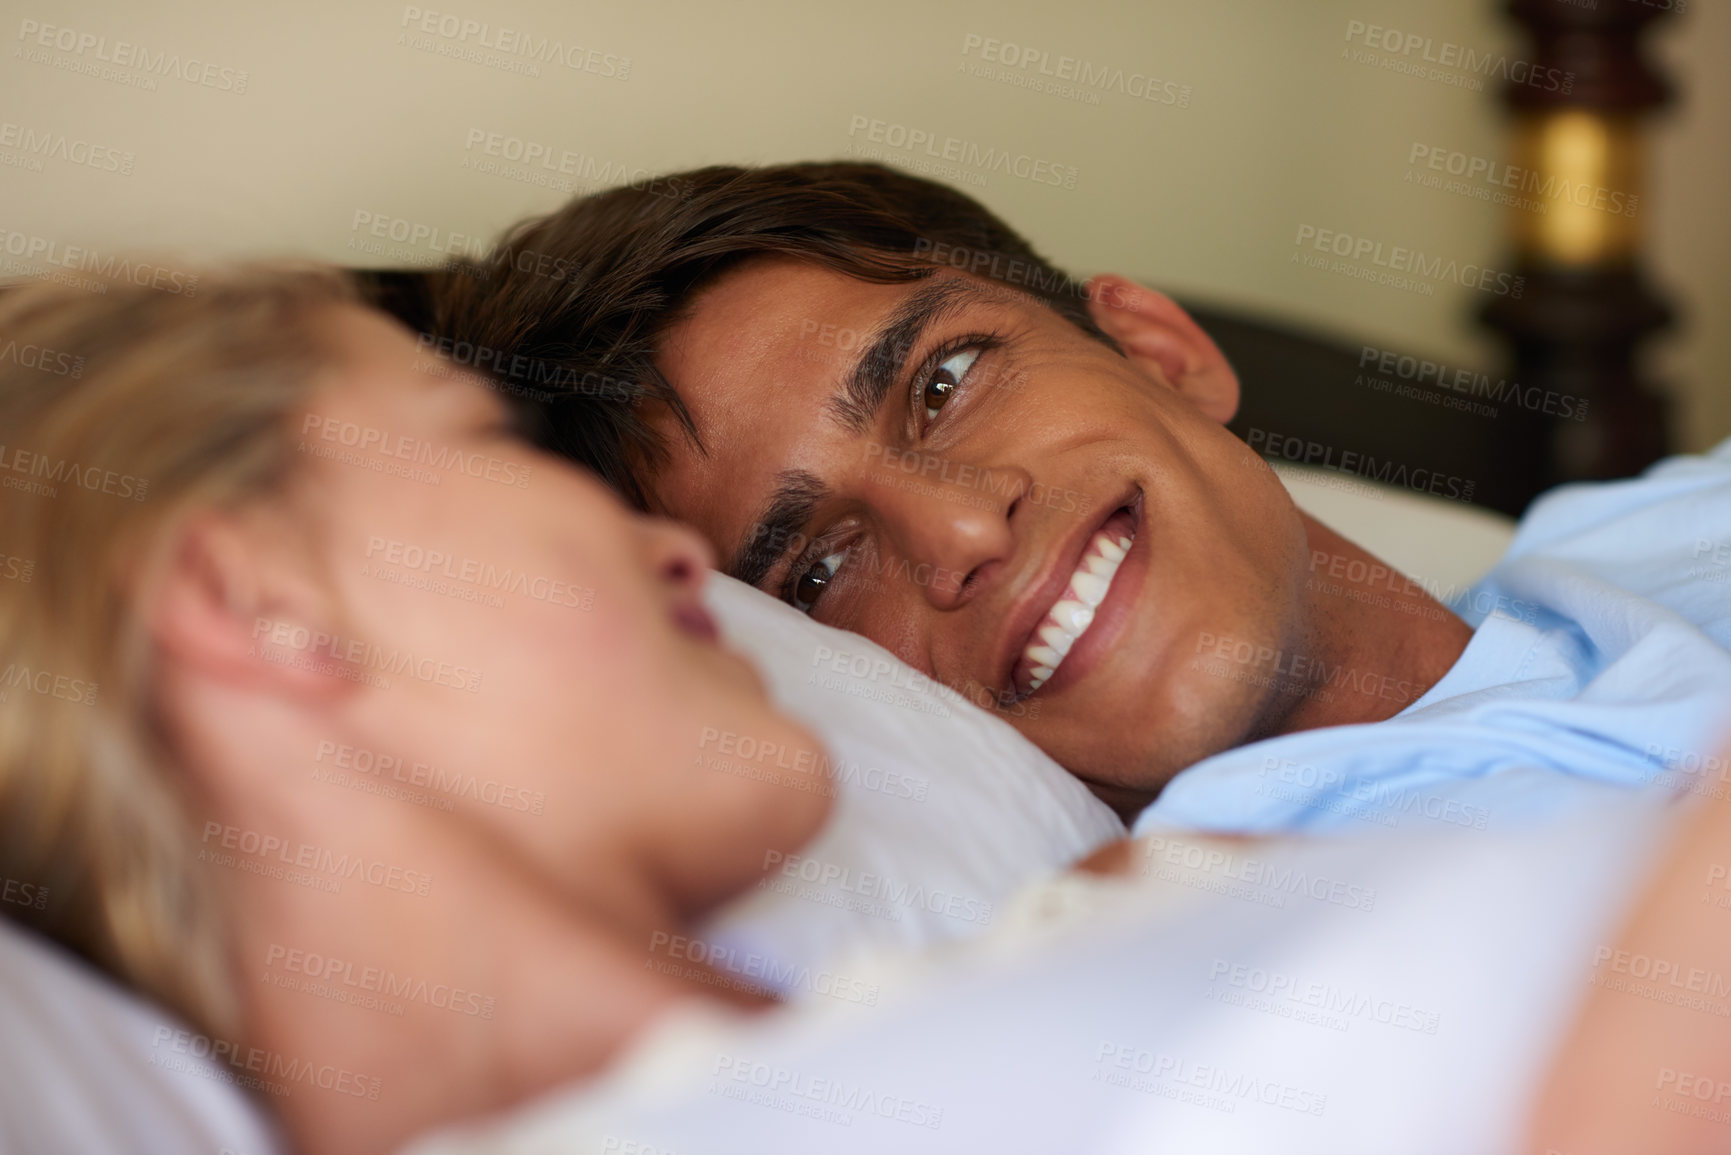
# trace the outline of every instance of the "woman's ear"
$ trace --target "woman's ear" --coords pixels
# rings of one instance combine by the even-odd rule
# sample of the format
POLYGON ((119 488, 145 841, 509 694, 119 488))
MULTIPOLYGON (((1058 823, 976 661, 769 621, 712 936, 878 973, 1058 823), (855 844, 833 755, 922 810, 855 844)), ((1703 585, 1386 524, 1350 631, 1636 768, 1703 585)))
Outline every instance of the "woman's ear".
POLYGON ((279 694, 302 699, 328 699, 341 696, 353 686, 329 672, 347 664, 328 654, 305 654, 315 638, 331 638, 329 601, 310 576, 295 569, 292 553, 281 548, 280 529, 233 513, 206 513, 179 527, 149 590, 142 591, 144 620, 151 635, 166 654, 210 680, 238 687, 271 688, 279 694))
POLYGON ((1097 325, 1117 342, 1132 361, 1189 400, 1208 417, 1225 425, 1237 411, 1241 389, 1234 371, 1214 342, 1180 306, 1163 294, 1114 273, 1092 277, 1087 286, 1089 312, 1097 325))

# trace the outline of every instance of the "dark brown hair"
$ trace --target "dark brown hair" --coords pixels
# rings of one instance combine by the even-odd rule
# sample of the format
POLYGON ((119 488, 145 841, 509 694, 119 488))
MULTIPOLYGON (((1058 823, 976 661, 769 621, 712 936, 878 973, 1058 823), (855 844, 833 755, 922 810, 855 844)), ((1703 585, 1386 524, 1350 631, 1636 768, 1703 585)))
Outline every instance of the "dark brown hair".
POLYGON ((643 416, 644 401, 666 403, 699 450, 702 442, 684 405, 654 363, 660 339, 699 289, 744 260, 760 256, 792 257, 878 284, 918 280, 948 266, 991 280, 1038 300, 1109 345, 1088 314, 1083 287, 1040 257, 1025 240, 975 200, 951 188, 878 164, 835 162, 752 168, 715 166, 597 193, 514 228, 485 260, 455 265, 437 278, 432 293, 431 325, 444 353, 491 374, 506 392, 534 401, 549 446, 589 467, 640 509, 647 504, 641 471, 654 471, 667 449, 643 416))

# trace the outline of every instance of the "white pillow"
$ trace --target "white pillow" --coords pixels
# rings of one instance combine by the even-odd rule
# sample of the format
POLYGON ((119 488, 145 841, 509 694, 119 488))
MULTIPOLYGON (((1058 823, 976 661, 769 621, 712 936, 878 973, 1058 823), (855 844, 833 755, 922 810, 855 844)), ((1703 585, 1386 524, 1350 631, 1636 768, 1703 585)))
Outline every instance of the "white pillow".
POLYGON ((198 1152, 207 1155, 270 1155, 280 1149, 262 1112, 233 1084, 231 1069, 200 1054, 211 1046, 166 1013, 136 998, 53 944, 0 918, 0 1153, 102 1152, 106 1155, 148 1155, 159 1152, 198 1152))
MULTIPOLYGON (((884 689, 917 681, 911 670, 862 638, 818 625, 790 608, 729 578, 715 576, 710 601, 731 643, 757 660, 778 701, 825 739, 836 759, 816 771, 837 788, 835 815, 804 857, 777 864, 797 871, 809 860, 853 871, 846 881, 835 876, 815 889, 843 901, 857 894, 867 871, 889 882, 871 882, 888 917, 762 888, 734 904, 716 921, 709 939, 738 946, 738 969, 795 994, 802 990, 875 1003, 874 992, 828 968, 837 951, 898 940, 913 943, 958 936, 989 925, 1002 901, 1028 881, 1051 873, 1125 831, 1114 814, 1010 727, 938 687, 904 691, 919 709, 828 689, 819 663, 858 656, 885 672, 859 687, 884 689)), ((271 1155, 281 1149, 263 1112, 234 1086, 232 1068, 206 1057, 211 1043, 54 945, 0 917, 0 1152, 100 1151, 120 1155, 194 1151, 217 1155, 271 1155)))
POLYGON ((802 991, 864 1002, 871 998, 836 970, 850 953, 893 944, 919 945, 971 935, 989 926, 1008 897, 1126 833, 1121 820, 1072 776, 1005 722, 928 679, 868 639, 820 624, 760 591, 717 573, 708 582, 708 602, 728 643, 755 661, 779 707, 817 733, 832 757, 828 765, 783 768, 790 788, 832 787, 836 809, 815 842, 797 853, 766 855, 771 872, 753 892, 731 904, 680 952, 796 996, 802 991))
MULTIPOLYGON (((1007 896, 1125 832, 1116 815, 1009 726, 939 687, 921 687, 914 672, 865 639, 825 627, 734 579, 715 575, 710 602, 731 644, 756 659, 777 701, 826 740, 834 759, 810 771, 837 792, 835 814, 816 842, 770 877, 792 893, 765 886, 729 906, 704 938, 736 948, 733 970, 797 995, 801 990, 875 1004, 875 992, 847 980, 832 965, 842 951, 896 941, 918 944, 988 927, 1007 896), (849 907, 799 897, 798 872, 809 862, 834 866, 810 891, 843 903, 869 889, 878 898, 849 907), (826 673, 834 661, 865 663, 862 681, 826 673), (855 696, 873 688, 905 696, 891 701, 855 696)), ((230 1068, 202 1056, 199 1037, 52 944, 0 918, 0 1152, 98 1151, 121 1154, 195 1150, 213 1155, 270 1155, 279 1149, 263 1113, 231 1083, 230 1068)))

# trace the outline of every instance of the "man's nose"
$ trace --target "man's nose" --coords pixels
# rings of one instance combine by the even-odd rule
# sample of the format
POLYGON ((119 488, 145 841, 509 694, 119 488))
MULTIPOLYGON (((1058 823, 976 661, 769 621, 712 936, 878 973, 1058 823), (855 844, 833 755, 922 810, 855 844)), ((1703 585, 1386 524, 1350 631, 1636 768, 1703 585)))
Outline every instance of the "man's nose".
POLYGON ((1031 476, 1018 467, 982 467, 924 454, 884 462, 873 470, 874 501, 892 549, 910 563, 906 572, 928 602, 938 609, 950 609, 963 603, 1014 557, 1015 516, 1030 488, 1031 476))

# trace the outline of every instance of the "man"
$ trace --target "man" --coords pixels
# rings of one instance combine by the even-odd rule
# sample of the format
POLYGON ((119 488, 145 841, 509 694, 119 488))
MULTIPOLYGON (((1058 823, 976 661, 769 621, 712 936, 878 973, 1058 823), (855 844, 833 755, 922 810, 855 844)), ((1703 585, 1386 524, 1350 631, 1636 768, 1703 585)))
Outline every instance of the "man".
POLYGON ((1631 786, 1690 765, 1686 753, 1711 749, 1731 688, 1731 613, 1724 586, 1682 580, 1691 547, 1731 539, 1731 454, 1668 466, 1668 478, 1557 496, 1527 523, 1486 604, 1523 607, 1473 628, 1410 584, 1384 599, 1311 571, 1367 572, 1375 558, 1295 508, 1271 469, 1224 428, 1238 404, 1237 378, 1210 338, 1171 299, 1116 275, 1076 284, 968 196, 879 165, 810 164, 757 169, 711 168, 670 178, 664 192, 623 188, 585 199, 516 231, 477 275, 450 278, 438 324, 501 365, 557 366, 564 391, 544 405, 551 440, 645 507, 690 521, 715 545, 722 568, 826 622, 868 635, 917 668, 998 711, 1120 810, 1204 826, 1260 830, 1409 816, 1483 827, 1496 809, 1517 809, 1534 766, 1631 786))

